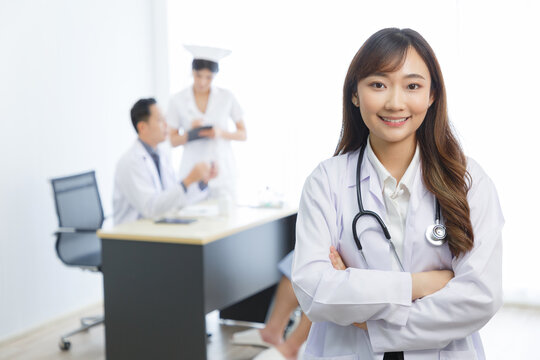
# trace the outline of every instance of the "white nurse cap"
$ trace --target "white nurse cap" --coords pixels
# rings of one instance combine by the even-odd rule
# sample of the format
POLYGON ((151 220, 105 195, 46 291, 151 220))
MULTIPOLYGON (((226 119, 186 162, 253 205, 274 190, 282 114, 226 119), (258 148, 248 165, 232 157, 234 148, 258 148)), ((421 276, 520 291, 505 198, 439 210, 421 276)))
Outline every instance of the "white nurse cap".
POLYGON ((230 50, 218 48, 202 46, 192 45, 184 45, 185 49, 189 51, 193 56, 195 60, 206 60, 211 61, 217 63, 222 59, 233 52, 230 50))

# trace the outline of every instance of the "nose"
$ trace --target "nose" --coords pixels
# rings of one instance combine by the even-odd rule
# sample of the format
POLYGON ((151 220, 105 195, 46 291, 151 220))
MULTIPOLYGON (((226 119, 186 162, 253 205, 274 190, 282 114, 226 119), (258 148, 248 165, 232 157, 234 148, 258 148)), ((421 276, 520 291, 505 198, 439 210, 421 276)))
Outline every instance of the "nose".
POLYGON ((385 103, 385 109, 391 111, 399 111, 403 110, 405 106, 404 101, 404 96, 403 91, 402 91, 398 88, 395 87, 388 92, 388 96, 385 103))

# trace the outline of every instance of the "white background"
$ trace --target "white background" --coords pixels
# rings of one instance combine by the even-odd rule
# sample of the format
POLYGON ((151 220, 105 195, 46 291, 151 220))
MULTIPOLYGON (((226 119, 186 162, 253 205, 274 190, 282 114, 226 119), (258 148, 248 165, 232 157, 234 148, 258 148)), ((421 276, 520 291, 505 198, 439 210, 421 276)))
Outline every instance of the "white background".
POLYGON ((249 141, 236 148, 242 190, 251 196, 266 185, 296 200, 304 180, 321 160, 331 157, 337 144, 341 123, 343 81, 352 57, 370 35, 384 27, 409 27, 421 33, 434 49, 441 66, 447 89, 450 116, 466 154, 475 159, 496 183, 505 217, 503 274, 505 299, 512 302, 540 304, 540 271, 536 265, 540 252, 540 233, 534 230, 540 197, 536 182, 539 166, 540 111, 534 106, 540 102, 540 72, 538 62, 540 51, 540 31, 537 26, 540 7, 537 1, 284 1, 273 1, 265 6, 253 1, 210 1, 182 2, 169 0, 168 19, 171 93, 191 83, 190 56, 181 44, 197 44, 219 46, 233 50, 232 56, 221 61, 221 70, 215 82, 234 91, 245 110, 249 141), (204 14, 205 22, 192 14, 204 14))
POLYGON ((540 196, 536 188, 539 123, 538 101, 540 78, 538 67, 538 3, 531 1, 377 1, 269 1, 183 1, 117 0, 71 1, 67 0, 0 2, 0 150, 2 155, 0 179, 0 341, 103 298, 101 276, 67 268, 55 257, 53 232, 57 225, 48 179, 95 168, 106 213, 110 215, 115 162, 135 137, 129 119, 129 108, 139 97, 156 96, 165 109, 169 95, 191 83, 190 57, 181 44, 213 45, 233 49, 233 54, 223 61, 215 84, 232 89, 245 110, 249 141, 235 145, 241 190, 248 199, 267 185, 296 202, 304 180, 318 162, 331 156, 337 143, 341 124, 342 85, 350 60, 366 38, 381 27, 411 27, 423 34, 437 53, 446 81, 450 113, 466 153, 476 159, 492 177, 498 189, 506 220, 504 232, 504 287, 507 301, 540 304, 537 258, 540 249, 538 233, 534 229, 540 196))

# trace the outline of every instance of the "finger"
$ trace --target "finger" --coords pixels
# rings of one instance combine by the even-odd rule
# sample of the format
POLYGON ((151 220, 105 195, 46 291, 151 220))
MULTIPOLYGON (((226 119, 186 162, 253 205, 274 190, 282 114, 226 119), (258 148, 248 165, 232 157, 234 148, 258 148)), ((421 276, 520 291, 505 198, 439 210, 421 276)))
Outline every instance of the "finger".
POLYGON ((329 254, 329 258, 334 269, 339 270, 338 265, 338 263, 336 261, 335 256, 332 255, 334 254, 329 254))
POLYGON ((330 255, 329 255, 332 262, 333 267, 337 270, 344 270, 347 268, 346 267, 335 247, 331 246, 330 249, 330 255))
POLYGON ((336 257, 336 262, 338 270, 345 270, 346 268, 346 267, 341 257, 338 253, 338 255, 334 257, 336 257))

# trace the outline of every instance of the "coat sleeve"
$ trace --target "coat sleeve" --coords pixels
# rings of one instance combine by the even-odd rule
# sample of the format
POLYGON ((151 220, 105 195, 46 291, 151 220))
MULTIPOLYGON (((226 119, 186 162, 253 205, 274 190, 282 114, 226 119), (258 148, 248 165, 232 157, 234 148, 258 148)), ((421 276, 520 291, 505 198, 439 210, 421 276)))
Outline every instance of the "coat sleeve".
POLYGON ((398 326, 405 324, 411 304, 411 277, 409 273, 372 270, 350 268, 344 271, 338 271, 333 268, 329 259, 329 249, 331 245, 337 246, 338 236, 336 206, 324 165, 320 165, 305 182, 298 213, 296 229, 296 243, 292 274, 292 281, 295 292, 303 311, 313 322, 328 321, 344 326, 357 322, 363 322, 369 319, 383 319, 390 324, 398 326))
POLYGON ((495 187, 490 178, 484 175, 473 179, 473 184, 468 196, 471 220, 474 236, 474 246, 471 251, 453 260, 452 265, 455 276, 446 287, 435 293, 415 301, 411 307, 407 324, 401 328, 385 321, 378 320, 366 322, 373 350, 377 352, 418 350, 443 348, 454 340, 463 338, 483 327, 502 305, 502 230, 504 219, 495 187))
POLYGON ((139 163, 131 164, 127 162, 120 165, 118 172, 120 189, 129 203, 145 218, 155 218, 171 210, 184 206, 186 203, 186 194, 179 182, 169 189, 157 193, 150 176, 144 165, 139 163))

